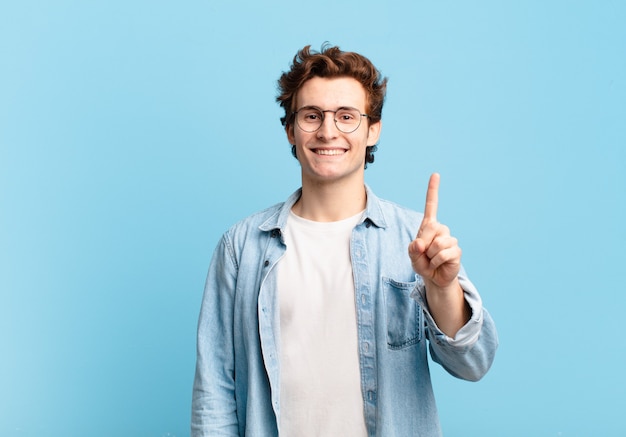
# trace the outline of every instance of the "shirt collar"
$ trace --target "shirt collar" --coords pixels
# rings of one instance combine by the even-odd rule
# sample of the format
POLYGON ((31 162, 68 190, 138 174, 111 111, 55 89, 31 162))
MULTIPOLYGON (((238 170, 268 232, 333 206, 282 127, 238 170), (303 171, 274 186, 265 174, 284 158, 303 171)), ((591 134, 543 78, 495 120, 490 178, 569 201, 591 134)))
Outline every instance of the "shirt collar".
MULTIPOLYGON (((259 229, 263 231, 271 231, 277 229, 282 232, 286 224, 289 213, 294 205, 300 197, 302 192, 301 187, 292 194, 286 200, 268 219, 259 226, 259 229)), ((365 184, 366 193, 367 197, 366 208, 359 225, 368 220, 378 227, 383 228, 387 226, 382 208, 380 199, 376 196, 367 184, 365 184)))

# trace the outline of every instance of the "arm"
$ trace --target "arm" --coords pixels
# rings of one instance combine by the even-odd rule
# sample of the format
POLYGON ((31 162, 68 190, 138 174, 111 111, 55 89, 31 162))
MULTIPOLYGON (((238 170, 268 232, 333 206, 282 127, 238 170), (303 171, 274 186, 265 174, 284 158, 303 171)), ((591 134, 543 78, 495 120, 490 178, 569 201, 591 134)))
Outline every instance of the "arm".
POLYGON ((233 333, 234 298, 237 270, 236 263, 225 235, 215 251, 210 265, 204 292, 198 325, 196 370, 193 388, 191 429, 192 437, 215 436, 239 436, 235 395, 233 333))
POLYGON ((456 239, 451 236, 448 228, 437 221, 439 174, 433 174, 430 179, 426 199, 424 216, 416 238, 409 244, 409 254, 413 268, 423 279, 423 286, 419 288, 416 296, 426 310, 426 318, 431 336, 431 351, 434 360, 440 363, 453 375, 470 380, 480 379, 486 372, 492 363, 497 345, 497 336, 493 322, 483 307, 477 291, 465 276, 461 266, 461 250, 456 239))

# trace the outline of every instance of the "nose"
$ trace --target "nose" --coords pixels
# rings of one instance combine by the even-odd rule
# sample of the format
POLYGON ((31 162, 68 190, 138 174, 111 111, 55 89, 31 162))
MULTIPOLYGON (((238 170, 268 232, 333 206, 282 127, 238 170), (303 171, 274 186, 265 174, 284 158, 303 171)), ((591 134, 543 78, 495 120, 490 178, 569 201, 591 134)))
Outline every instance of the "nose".
POLYGON ((332 110, 324 113, 322 124, 317 132, 317 137, 321 139, 326 140, 331 139, 337 137, 339 132, 336 126, 335 119, 335 114, 332 110))

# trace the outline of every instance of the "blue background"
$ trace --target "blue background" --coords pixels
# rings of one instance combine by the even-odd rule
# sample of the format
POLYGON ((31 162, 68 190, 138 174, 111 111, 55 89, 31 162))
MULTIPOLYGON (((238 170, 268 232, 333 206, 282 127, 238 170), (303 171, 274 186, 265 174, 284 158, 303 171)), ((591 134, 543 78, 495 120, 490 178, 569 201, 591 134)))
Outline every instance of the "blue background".
POLYGON ((233 222, 283 199, 299 185, 299 170, 280 125, 275 82, 299 48, 309 43, 318 49, 324 41, 367 55, 390 80, 383 132, 375 163, 366 170, 366 180, 380 196, 422 210, 429 173, 442 173, 439 217, 461 241, 465 266, 497 323, 502 344, 491 372, 479 383, 461 382, 433 366, 433 375, 445 436, 623 436, 626 383, 624 260, 626 201, 626 3, 621 1, 395 1, 294 2, 280 1, 25 1, 0 4, 0 436, 188 436, 197 319, 206 270, 218 237, 233 222))

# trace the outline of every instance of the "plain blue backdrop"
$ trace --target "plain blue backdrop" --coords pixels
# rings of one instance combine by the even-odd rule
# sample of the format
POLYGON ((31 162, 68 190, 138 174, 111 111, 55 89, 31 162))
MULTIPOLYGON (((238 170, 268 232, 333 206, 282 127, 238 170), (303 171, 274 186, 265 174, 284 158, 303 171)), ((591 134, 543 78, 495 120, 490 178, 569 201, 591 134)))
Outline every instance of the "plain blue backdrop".
POLYGON ((275 102, 276 80, 299 48, 311 43, 317 50, 325 41, 367 55, 390 80, 377 161, 366 170, 366 180, 380 196, 422 210, 429 173, 442 173, 439 217, 460 240, 466 267, 498 325, 501 345, 491 372, 479 383, 457 381, 433 365, 433 377, 445 435, 493 437, 614 437, 626 435, 623 417, 626 381, 624 262, 626 203, 626 5, 624 1, 345 1, 341 2, 233 1, 1 1, 0 6, 0 435, 10 437, 103 436, 178 437, 188 435, 195 352, 195 329, 207 266, 220 234, 233 222, 283 199, 299 186, 299 169, 279 123, 280 111, 275 102))

